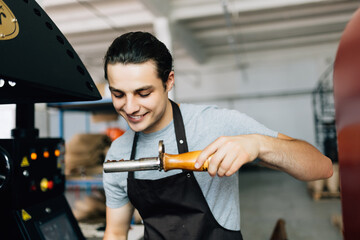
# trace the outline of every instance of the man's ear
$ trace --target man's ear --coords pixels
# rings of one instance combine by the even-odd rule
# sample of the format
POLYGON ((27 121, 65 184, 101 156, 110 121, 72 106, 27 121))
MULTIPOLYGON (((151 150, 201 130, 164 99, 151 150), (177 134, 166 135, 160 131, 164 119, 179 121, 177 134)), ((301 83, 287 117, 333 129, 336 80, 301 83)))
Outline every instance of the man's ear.
POLYGON ((168 78, 166 84, 166 91, 168 92, 173 88, 175 80, 174 71, 171 71, 168 76, 168 78))

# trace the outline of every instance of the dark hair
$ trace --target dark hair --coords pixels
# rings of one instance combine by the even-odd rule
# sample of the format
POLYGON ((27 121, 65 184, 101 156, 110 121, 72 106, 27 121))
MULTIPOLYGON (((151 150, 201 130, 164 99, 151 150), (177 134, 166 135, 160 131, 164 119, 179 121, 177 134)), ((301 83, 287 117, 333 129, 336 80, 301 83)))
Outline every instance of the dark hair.
POLYGON ((107 65, 110 64, 121 63, 125 64, 130 63, 144 63, 151 60, 156 64, 157 72, 158 76, 162 81, 165 88, 169 74, 172 70, 173 59, 170 53, 165 44, 160 41, 155 37, 151 34, 146 32, 130 32, 120 36, 114 40, 108 49, 104 58, 104 67, 105 79, 107 79, 107 65))

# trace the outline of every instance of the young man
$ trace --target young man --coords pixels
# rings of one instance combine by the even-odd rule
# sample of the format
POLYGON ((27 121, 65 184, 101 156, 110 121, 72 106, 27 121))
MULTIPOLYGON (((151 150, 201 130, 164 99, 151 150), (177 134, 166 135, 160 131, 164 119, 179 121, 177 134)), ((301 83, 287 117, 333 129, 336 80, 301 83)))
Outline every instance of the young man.
POLYGON ((111 45, 106 53, 104 66, 105 76, 108 80, 114 106, 116 110, 127 122, 130 128, 126 133, 113 142, 106 159, 131 159, 158 156, 158 141, 163 139, 167 153, 174 154, 203 149, 194 166, 199 167, 212 155, 207 172, 194 172, 175 170, 166 172, 152 171, 144 171, 125 173, 104 173, 103 177, 107 208, 105 239, 126 239, 134 207, 140 212, 145 226, 145 239, 207 239, 241 239, 238 179, 237 171, 244 164, 259 159, 260 164, 286 172, 296 178, 304 181, 331 177, 332 173, 332 162, 314 147, 303 141, 294 139, 271 130, 245 115, 233 110, 221 109, 211 106, 199 106, 188 104, 176 104, 168 99, 168 92, 172 89, 175 80, 171 56, 165 45, 149 33, 139 32, 131 32, 118 37, 111 45))

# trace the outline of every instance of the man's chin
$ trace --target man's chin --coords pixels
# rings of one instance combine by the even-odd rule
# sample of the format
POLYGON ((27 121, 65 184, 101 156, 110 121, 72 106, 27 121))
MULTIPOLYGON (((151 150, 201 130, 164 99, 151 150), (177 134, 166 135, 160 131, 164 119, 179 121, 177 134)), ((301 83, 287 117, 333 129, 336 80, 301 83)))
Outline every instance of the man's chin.
POLYGON ((129 127, 135 132, 142 132, 147 129, 146 128, 146 126, 145 128, 143 124, 138 124, 130 123, 128 122, 129 127))
POLYGON ((129 125, 130 129, 135 132, 142 132, 143 130, 143 128, 135 127, 131 125, 129 125))

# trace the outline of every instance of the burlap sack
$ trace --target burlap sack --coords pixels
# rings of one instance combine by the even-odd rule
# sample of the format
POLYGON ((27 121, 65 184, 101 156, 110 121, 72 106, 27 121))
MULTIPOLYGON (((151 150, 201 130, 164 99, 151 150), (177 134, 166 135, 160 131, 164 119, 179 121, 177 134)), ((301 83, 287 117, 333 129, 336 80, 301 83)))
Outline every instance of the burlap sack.
POLYGON ((97 166, 101 166, 104 161, 107 152, 111 143, 110 139, 107 135, 103 134, 76 134, 71 140, 66 143, 65 162, 65 175, 83 175, 88 168, 93 168, 97 166))

